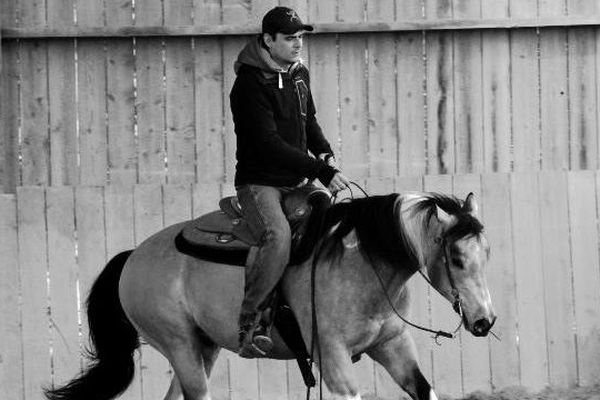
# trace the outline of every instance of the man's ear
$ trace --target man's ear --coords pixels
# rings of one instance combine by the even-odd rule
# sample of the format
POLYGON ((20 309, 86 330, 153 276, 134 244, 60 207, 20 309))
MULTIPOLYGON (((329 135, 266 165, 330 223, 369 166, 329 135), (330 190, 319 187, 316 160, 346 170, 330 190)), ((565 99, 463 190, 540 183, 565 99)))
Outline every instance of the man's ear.
POLYGON ((262 33, 263 41, 268 48, 271 48, 273 44, 274 40, 273 36, 270 35, 272 34, 266 33, 262 33))

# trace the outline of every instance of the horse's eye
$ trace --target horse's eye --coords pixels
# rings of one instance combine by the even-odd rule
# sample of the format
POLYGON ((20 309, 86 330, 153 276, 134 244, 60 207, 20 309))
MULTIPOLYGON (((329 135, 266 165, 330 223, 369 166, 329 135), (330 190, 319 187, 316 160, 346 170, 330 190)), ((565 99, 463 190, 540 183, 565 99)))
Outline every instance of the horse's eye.
POLYGON ((461 259, 454 257, 452 259, 452 264, 458 268, 463 268, 462 262, 461 259))

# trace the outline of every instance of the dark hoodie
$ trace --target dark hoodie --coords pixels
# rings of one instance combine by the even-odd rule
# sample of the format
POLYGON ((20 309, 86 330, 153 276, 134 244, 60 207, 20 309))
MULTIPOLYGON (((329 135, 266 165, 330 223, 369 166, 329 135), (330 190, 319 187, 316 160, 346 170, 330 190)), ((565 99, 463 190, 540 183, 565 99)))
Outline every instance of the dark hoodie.
POLYGON ((236 79, 230 95, 230 101, 237 140, 235 185, 254 184, 273 186, 293 186, 299 184, 304 178, 318 178, 324 185, 328 185, 336 171, 324 162, 309 155, 307 149, 314 155, 333 154, 331 148, 315 118, 315 109, 310 89, 309 72, 302 63, 295 63, 288 71, 282 70, 270 56, 267 50, 262 47, 259 38, 251 41, 241 52, 235 64, 236 79))

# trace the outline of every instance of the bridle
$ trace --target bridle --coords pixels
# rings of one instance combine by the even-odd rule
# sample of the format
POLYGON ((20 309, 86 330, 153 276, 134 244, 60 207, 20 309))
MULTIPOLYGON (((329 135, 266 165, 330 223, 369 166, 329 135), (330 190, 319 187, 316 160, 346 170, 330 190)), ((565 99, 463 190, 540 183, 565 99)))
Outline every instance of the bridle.
MULTIPOLYGON (((444 253, 444 265, 446 273, 451 289, 451 294, 453 298, 452 306, 455 311, 460 317, 460 322, 458 326, 450 337, 453 337, 459 330, 462 326, 464 318, 462 304, 462 299, 459 291, 456 285, 450 266, 450 260, 449 247, 447 242, 447 238, 445 235, 435 239, 434 242, 440 244, 444 253)), ((442 292, 436 287, 432 283, 428 276, 423 273, 424 266, 420 266, 418 270, 420 274, 428 283, 432 287, 439 293, 444 296, 442 292)), ((436 337, 436 344, 437 342, 437 335, 436 337)))

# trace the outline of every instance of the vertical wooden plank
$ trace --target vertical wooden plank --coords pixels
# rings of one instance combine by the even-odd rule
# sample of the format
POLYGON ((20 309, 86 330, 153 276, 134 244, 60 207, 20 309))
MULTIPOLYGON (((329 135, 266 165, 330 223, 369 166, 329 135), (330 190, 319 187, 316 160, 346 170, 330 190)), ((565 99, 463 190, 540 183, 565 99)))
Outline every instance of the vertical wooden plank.
POLYGON ((225 169, 225 178, 226 182, 233 183, 235 174, 236 156, 235 158, 236 144, 236 139, 231 111, 230 107, 229 96, 235 80, 234 63, 237 59, 239 53, 249 40, 254 39, 239 37, 223 38, 223 54, 222 58, 223 68, 223 89, 224 121, 224 131, 223 135, 224 139, 225 169))
POLYGON ((577 383, 577 369, 574 331, 565 327, 572 327, 574 323, 573 295, 571 282, 572 272, 570 260, 568 204, 568 195, 566 173, 545 171, 539 175, 540 196, 540 225, 542 240, 542 262, 545 294, 544 301, 546 316, 546 329, 548 352, 548 372, 550 385, 557 387, 571 387, 577 383))
MULTIPOLYGON (((339 162, 341 158, 341 145, 338 104, 339 104, 339 78, 338 59, 337 36, 330 34, 324 34, 311 37, 310 56, 311 91, 317 112, 316 116, 325 136, 329 142, 339 162)), ((320 2, 318 7, 324 3, 320 2)))
POLYGON ((47 269, 47 241, 45 208, 46 204, 44 189, 35 187, 21 187, 17 189, 18 213, 18 227, 20 279, 23 284, 21 288, 22 314, 23 366, 24 399, 42 400, 43 396, 40 387, 49 383, 51 379, 51 371, 49 341, 49 323, 47 311, 48 303, 48 291, 46 279, 47 269))
POLYGON ((165 111, 163 77, 164 65, 162 58, 163 44, 162 39, 150 38, 137 38, 135 64, 137 83, 136 111, 137 117, 136 121, 138 130, 137 134, 139 183, 162 183, 166 181, 166 169, 165 165, 166 147, 164 130, 165 126, 165 111))
MULTIPOLYGON (((166 122, 167 182, 174 183, 193 182, 196 178, 196 156, 195 151, 196 139, 194 100, 194 62, 190 38, 170 38, 166 43, 166 122)), ((165 3, 165 25, 187 25, 192 23, 192 0, 187 0, 182 4, 165 3)))
POLYGON ((3 192, 15 192, 17 186, 20 182, 19 149, 19 118, 20 114, 19 95, 19 84, 20 74, 18 62, 19 54, 19 44, 15 41, 4 41, 2 44, 2 60, 0 78, 0 112, 2 116, 2 124, 0 124, 0 190, 3 192))
MULTIPOLYGON (((123 251, 132 249, 134 246, 134 215, 133 186, 121 185, 111 185, 105 187, 105 195, 104 199, 105 213, 104 217, 106 230, 106 253, 109 259, 123 251)), ((140 370, 140 351, 134 352, 135 368, 135 375, 132 383, 122 397, 127 400, 138 400, 142 399, 142 386, 140 370)))
MULTIPOLYGON (((482 91, 482 55, 481 51, 482 41, 481 31, 473 31, 469 32, 456 32, 454 36, 454 89, 456 165, 455 171, 460 173, 479 172, 484 169, 484 163, 483 128, 482 91)), ((481 5, 479 1, 472 0, 455 3, 453 13, 454 19, 467 18, 481 18, 481 5)))
POLYGON ((426 173, 426 139, 424 121, 424 107, 425 101, 423 97, 423 79, 425 74, 423 60, 423 39, 422 32, 416 33, 407 33, 399 36, 397 40, 398 73, 397 82, 397 109, 399 144, 399 165, 398 170, 401 175, 417 175, 426 173))
POLYGON ((568 44, 568 69, 569 117, 570 169, 574 170, 581 169, 596 169, 598 165, 598 141, 597 137, 598 123, 596 97, 597 93, 596 84, 596 72, 595 61, 596 55, 595 32, 593 28, 576 28, 569 28, 567 32, 568 44))
POLYGON ((538 174, 533 173, 516 173, 511 176, 511 195, 513 235, 519 338, 521 382, 527 383, 527 387, 537 392, 548 385, 548 365, 546 341, 540 339, 546 337, 545 322, 545 313, 544 304, 539 300, 544 298, 542 259, 542 249, 540 233, 539 192, 538 174))
MULTIPOLYGON (((397 64, 396 53, 396 35, 392 33, 384 33, 380 34, 367 36, 368 62, 367 68, 368 74, 368 117, 367 133, 369 140, 369 176, 393 176, 397 174, 398 168, 398 126, 396 105, 397 101, 397 88, 389 83, 395 81, 397 64)), ((372 21, 393 21, 395 16, 394 3, 390 1, 375 1, 369 0, 367 4, 367 20, 372 21)))
POLYGON ((74 0, 46 0, 47 27, 57 29, 73 26, 75 21, 74 18, 74 0))
POLYGON ((132 249, 135 245, 134 240, 134 214, 133 191, 133 186, 109 185, 105 187, 105 215, 106 237, 106 252, 109 259, 121 252, 132 249))
POLYGON ((2 13, 0 13, 0 26, 7 28, 13 27, 17 27, 17 4, 18 4, 17 0, 4 0, 2 4, 2 13))
POLYGON ((133 25, 133 4, 132 0, 118 0, 116 1, 105 2, 105 6, 106 24, 109 27, 121 28, 122 27, 128 27, 133 25))
MULTIPOLYGON (((446 340, 440 339, 443 345, 433 348, 433 381, 436 392, 446 395, 455 397, 462 395, 462 382, 460 344, 459 340, 446 340)), ((436 292, 431 291, 431 325, 438 329, 449 331, 453 329, 458 323, 458 318, 452 310, 451 306, 448 301, 436 292)), ((452 177, 449 175, 429 175, 424 177, 424 190, 429 191, 438 192, 448 194, 452 192, 452 177)))
POLYGON ((22 1, 18 1, 18 15, 19 23, 20 27, 29 27, 42 26, 46 25, 47 21, 46 16, 46 4, 45 0, 32 0, 26 2, 22 1))
POLYGON ((48 256, 49 291, 51 319, 50 328, 52 351, 53 384, 63 384, 77 374, 80 370, 80 345, 79 338, 77 282, 78 278, 78 271, 76 260, 74 191, 72 187, 56 187, 47 189, 47 196, 48 256))
POLYGON ((246 24, 250 18, 250 13, 251 1, 227 0, 222 0, 221 3, 222 9, 223 21, 227 21, 227 23, 233 23, 246 24))
POLYGON ((288 392, 286 362, 284 361, 278 360, 258 359, 258 398, 266 400, 283 400, 287 398, 288 392))
MULTIPOLYGON (((262 0, 260 1, 254 0, 250 2, 250 17, 247 21, 256 26, 261 26, 263 16, 270 10, 275 7, 279 5, 279 0, 262 0)), ((300 15, 300 17, 303 21, 307 21, 305 15, 300 15)))
POLYGON ((70 39, 57 39, 48 41, 48 70, 50 141, 50 166, 51 184, 56 185, 71 185, 79 183, 77 130, 76 123, 76 110, 75 45, 74 41, 70 39))
POLYGON ((104 46, 104 41, 96 39, 77 40, 77 48, 78 60, 77 64, 78 74, 78 100, 80 171, 79 183, 93 185, 102 185, 106 182, 107 166, 107 122, 105 117, 106 109, 106 72, 104 46))
POLYGON ((530 28, 511 32, 511 80, 513 146, 514 170, 519 171, 540 170, 540 123, 539 119, 540 105, 538 82, 539 71, 537 55, 538 41, 536 31, 530 28))
POLYGON ((135 26, 162 26, 164 23, 164 13, 163 0, 146 0, 142 1, 135 1, 135 18, 134 22, 135 26))
POLYGON ((211 211, 218 209, 218 203, 221 197, 220 194, 220 187, 219 183, 209 182, 192 185, 192 217, 196 218, 211 211))
POLYGON ((48 109, 48 82, 47 47, 44 41, 40 40, 25 41, 20 43, 21 69, 21 122, 22 126, 21 139, 21 149, 22 181, 23 185, 45 185, 50 183, 50 177, 48 109))
POLYGON ((229 107, 229 102, 225 103, 223 96, 214 96, 223 92, 222 40, 215 38, 197 38, 194 43, 195 81, 195 104, 197 173, 199 182, 221 182, 225 180, 225 167, 223 135, 223 125, 224 107, 229 107))
POLYGON ((20 295, 21 289, 19 273, 17 207, 16 195, 9 195, 1 194, 0 199, 0 238, 0 251, 3 256, 2 267, 0 271, 0 313, 3 317, 3 322, 0 326, 0 335, 3 339, 0 343, 0 385, 3 389, 4 396, 13 399, 24 399, 23 374, 23 365, 21 315, 20 295))
MULTIPOLYGON (((163 223, 162 190, 160 184, 152 184, 148 185, 135 185, 133 189, 134 215, 134 226, 135 246, 137 246, 147 238, 162 229, 163 223)), ((144 399, 151 399, 166 393, 170 383, 171 375, 169 364, 167 360, 156 350, 149 345, 145 344, 141 348, 141 388, 144 399)))
POLYGON ((368 146, 369 142, 367 134, 367 126, 365 117, 367 110, 367 86, 364 78, 366 70, 365 55, 366 35, 357 35, 339 36, 339 76, 340 82, 353 82, 353 84, 340 84, 340 114, 341 152, 340 163, 345 174, 355 179, 367 177, 369 172, 368 146))
POLYGON ((309 12, 310 18, 308 19, 314 22, 332 22, 336 21, 337 17, 337 2, 333 1, 329 1, 325 2, 321 1, 312 1, 309 5, 309 12))
POLYGON ((222 23, 221 14, 221 0, 194 0, 193 6, 194 8, 194 25, 208 25, 212 24, 216 25, 222 23))
POLYGON ((491 249, 488 278, 489 288, 498 319, 493 331, 502 338, 500 342, 490 337, 490 364, 493 390, 498 390, 508 386, 520 384, 520 365, 518 341, 514 259, 511 222, 512 220, 510 198, 510 183, 508 174, 485 174, 482 180, 482 209, 483 221, 491 249))
MULTIPOLYGON (((49 130, 50 171, 51 183, 55 185, 78 184, 77 145, 76 118, 75 45, 74 39, 56 39, 47 41, 48 51, 48 99, 50 132, 49 130)), ((47 11, 48 27, 59 29, 63 27, 72 27, 74 23, 73 0, 47 0, 47 11)))
MULTIPOLYGON (((107 48, 107 115, 108 167, 108 182, 115 184, 133 184, 137 182, 137 159, 134 128, 134 67, 133 44, 132 40, 127 38, 123 39, 113 38, 107 48)), ((128 5, 130 0, 125 0, 123 6, 128 5)), ((112 19, 118 21, 116 14, 112 19)))
MULTIPOLYGON (((134 72, 133 43, 131 39, 111 39, 110 44, 107 49, 107 100, 109 151, 109 179, 116 183, 135 183, 135 146, 133 134, 133 99, 134 93, 133 82, 134 72), (115 133, 120 131, 120 137, 115 133)), ((106 26, 111 27, 128 27, 133 25, 133 0, 119 0, 105 3, 106 26)))
MULTIPOLYGON (((425 37, 426 43, 426 88, 427 110, 426 122, 427 130, 427 174, 444 174, 455 170, 454 95, 453 62, 454 56, 454 32, 427 32, 425 37)), ((441 1, 433 0, 425 0, 425 15, 428 20, 447 19, 452 17, 452 4, 450 0, 441 1)))
POLYGON ((567 65, 567 35, 565 29, 558 28, 540 29, 540 94, 542 146, 542 153, 541 168, 549 170, 564 170, 569 168, 569 130, 567 65))
POLYGON ((568 175, 568 192, 570 227, 571 260, 573 269, 573 286, 577 342, 578 368, 578 385, 586 386, 598 383, 600 375, 600 321, 600 278, 598 250, 598 233, 596 209, 597 205, 596 192, 596 180, 593 171, 582 171, 578 172, 570 171, 568 175))
POLYGON ((75 189, 75 213, 77 234, 78 264, 78 275, 81 300, 80 306, 82 321, 81 327, 84 346, 88 344, 88 334, 87 311, 84 306, 93 282, 106 263, 105 215, 104 204, 104 190, 100 187, 78 186, 75 189))
MULTIPOLYGON (((487 339, 475 337, 468 332, 464 330, 461 333, 462 366, 463 378, 463 387, 464 393, 470 393, 476 391, 490 392, 491 388, 490 362, 489 353, 489 344, 487 339)), ((463 201, 471 191, 475 196, 475 198, 479 206, 479 215, 478 217, 481 221, 482 196, 481 179, 481 174, 467 174, 453 176, 453 194, 463 201)), ((489 282, 489 272, 487 267, 485 272, 489 282)), ((496 294, 492 292, 492 297, 496 294)))
MULTIPOLYGON (((510 84, 510 39, 508 30, 482 31, 482 93, 484 168, 485 172, 509 172, 511 168, 510 84)), ((496 1, 486 0, 481 5, 482 18, 507 18, 509 13, 509 0, 496 1)))

